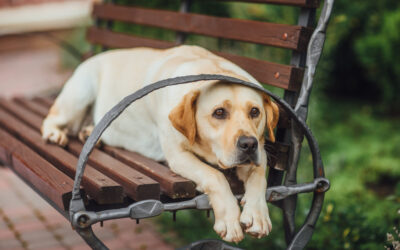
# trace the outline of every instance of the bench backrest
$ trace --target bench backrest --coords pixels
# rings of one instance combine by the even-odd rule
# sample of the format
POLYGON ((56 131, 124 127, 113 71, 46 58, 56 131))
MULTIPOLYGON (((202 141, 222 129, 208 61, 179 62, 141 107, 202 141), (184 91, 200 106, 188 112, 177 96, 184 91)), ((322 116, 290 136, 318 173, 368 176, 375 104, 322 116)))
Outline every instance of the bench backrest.
MULTIPOLYGON (((291 51, 290 65, 281 64, 230 53, 212 50, 217 54, 235 63, 251 74, 259 81, 264 84, 284 89, 284 99, 294 105, 303 79, 305 62, 308 43, 312 34, 315 17, 315 11, 319 4, 320 0, 244 0, 235 2, 249 2, 261 4, 270 4, 287 5, 296 8, 300 8, 299 20, 297 25, 292 25, 250 20, 213 16, 193 13, 189 13, 191 3, 196 1, 182 0, 180 9, 175 11, 162 9, 153 9, 136 6, 125 6, 113 4, 112 1, 95 5, 93 11, 93 15, 96 20, 96 25, 88 29, 87 38, 92 44, 100 45, 104 48, 122 48, 139 47, 168 48, 184 43, 188 34, 193 34, 223 39, 286 49, 291 51), (125 23, 143 26, 160 28, 178 32, 175 41, 158 40, 114 31, 112 27, 116 23, 125 23)), ((277 143, 274 147, 276 154, 275 161, 270 161, 269 165, 281 170, 286 170, 288 149, 284 142, 288 143, 287 136, 288 121, 282 113, 277 132, 277 143)), ((211 1, 201 1, 200 5, 211 1)), ((213 2, 224 2, 217 0, 213 2)), ((199 4, 200 0, 195 3, 199 4)))
MULTIPOLYGON (((183 6, 180 11, 175 11, 145 8, 134 6, 124 6, 108 3, 95 5, 93 12, 94 17, 101 20, 116 21, 161 28, 180 32, 234 40, 288 49, 298 52, 305 52, 310 37, 312 33, 312 28, 300 25, 291 25, 221 17, 190 13, 184 6, 189 4, 188 1, 183 1, 183 6)), ((258 80, 263 83, 288 90, 295 91, 299 90, 303 76, 303 70, 301 65, 284 65, 222 52, 214 51, 221 56, 233 61, 251 74, 258 80)), ((108 29, 93 27, 88 30, 88 40, 95 44, 103 45, 113 48, 135 47, 144 46, 158 48, 169 48, 185 41, 179 36, 175 42, 151 39, 114 32, 108 29)), ((317 8, 319 0, 253 0, 241 2, 253 2, 291 5, 311 8, 317 8)))

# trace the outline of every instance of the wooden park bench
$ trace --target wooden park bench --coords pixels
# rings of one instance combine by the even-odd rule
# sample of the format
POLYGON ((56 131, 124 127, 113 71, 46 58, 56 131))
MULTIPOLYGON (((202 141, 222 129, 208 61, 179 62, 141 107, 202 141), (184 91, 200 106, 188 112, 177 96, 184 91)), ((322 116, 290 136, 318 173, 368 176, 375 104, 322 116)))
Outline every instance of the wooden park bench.
MULTIPOLYGON (((326 27, 332 8, 333 0, 325 0, 318 23, 314 30, 316 11, 320 4, 318 0, 250 0, 241 2, 288 5, 300 8, 298 24, 292 25, 228 18, 189 13, 190 0, 183 0, 179 11, 152 9, 135 6, 120 6, 110 2, 94 6, 93 15, 96 20, 95 25, 88 29, 87 37, 90 42, 105 49, 146 46, 156 48, 168 48, 184 43, 188 34, 195 34, 287 49, 292 51, 290 66, 218 51, 215 53, 232 61, 250 73, 261 83, 283 89, 283 99, 286 103, 281 103, 281 116, 276 133, 277 143, 267 142, 266 148, 270 155, 267 200, 282 209, 283 213, 286 241, 289 249, 303 249, 311 237, 322 206, 324 193, 329 187, 329 182, 325 179, 318 148, 305 124, 308 102, 316 66, 322 51, 326 27), (113 31, 113 22, 121 22, 154 27, 177 31, 176 42, 156 40, 113 31), (296 172, 300 154, 300 150, 304 134, 309 142, 314 161, 313 170, 314 181, 306 184, 297 184, 296 172), (307 218, 300 228, 296 231, 295 216, 297 193, 314 192, 314 198, 307 218)), ((9 167, 22 179, 65 217, 71 220, 74 227, 92 248, 99 249, 105 248, 90 230, 93 223, 114 218, 127 217, 138 219, 157 215, 163 211, 175 211, 186 208, 210 209, 206 196, 196 192, 194 183, 171 172, 168 167, 138 154, 106 145, 100 148, 94 148, 89 157, 84 175, 77 191, 87 210, 97 212, 70 211, 70 204, 76 171, 83 145, 78 139, 71 139, 66 149, 42 141, 40 130, 41 124, 55 98, 55 96, 28 99, 0 100, 0 160, 9 167)), ((209 240, 193 243, 185 249, 236 249, 222 242, 209 240)), ((229 170, 226 174, 236 194, 240 195, 243 189, 240 183, 229 170)))

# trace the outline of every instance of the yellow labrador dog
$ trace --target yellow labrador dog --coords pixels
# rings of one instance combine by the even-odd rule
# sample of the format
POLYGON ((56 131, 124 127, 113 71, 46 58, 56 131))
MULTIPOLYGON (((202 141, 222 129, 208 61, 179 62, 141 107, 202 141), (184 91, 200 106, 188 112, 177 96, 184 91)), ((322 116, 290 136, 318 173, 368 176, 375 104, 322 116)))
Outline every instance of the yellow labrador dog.
MULTIPOLYGON (((269 132, 270 140, 274 140, 273 130, 278 120, 278 107, 268 97, 248 87, 215 81, 209 81, 169 87, 154 92, 133 104, 106 130, 101 139, 104 143, 134 151, 158 161, 167 160, 172 171, 195 182, 199 191, 208 194, 215 216, 214 230, 226 241, 238 242, 244 238, 242 228, 248 233, 257 237, 268 235, 271 230, 271 223, 265 198, 266 188, 266 153, 263 148, 265 131, 269 132), (238 176, 245 183, 245 194, 241 202, 243 206, 242 213, 223 173, 211 165, 225 169, 236 167, 238 176)), ((88 60, 80 65, 64 87, 43 123, 41 131, 44 139, 62 146, 67 144, 67 131, 77 134, 80 129, 83 137, 91 132, 94 126, 79 128, 89 106, 93 105, 93 120, 96 125, 106 112, 124 97, 147 85, 160 80, 178 76, 202 74, 222 74, 257 83, 255 79, 238 66, 202 48, 194 46, 180 46, 165 50, 141 48, 118 50, 103 53, 88 60)))

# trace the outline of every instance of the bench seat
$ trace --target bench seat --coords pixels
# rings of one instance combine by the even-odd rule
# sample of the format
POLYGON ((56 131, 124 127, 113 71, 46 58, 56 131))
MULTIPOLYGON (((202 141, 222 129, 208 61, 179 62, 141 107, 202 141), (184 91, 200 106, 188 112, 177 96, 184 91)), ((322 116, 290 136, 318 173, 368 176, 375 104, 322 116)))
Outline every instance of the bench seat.
MULTIPOLYGON (((76 165, 83 145, 77 138, 70 138, 68 145, 64 148, 46 142, 41 138, 40 129, 42 122, 54 100, 54 97, 38 97, 33 99, 21 98, 9 100, 0 100, 0 160, 17 174, 60 211, 64 212, 68 211, 76 165)), ((117 207, 137 201, 149 199, 168 201, 187 199, 195 197, 197 193, 193 182, 174 173, 165 165, 136 153, 119 148, 104 145, 99 148, 95 148, 89 157, 88 166, 83 179, 82 192, 88 203, 92 203, 98 210, 102 207, 117 207)), ((228 179, 232 189, 235 194, 243 193, 243 184, 237 178, 234 171, 225 171, 225 175, 228 179)), ((268 150, 275 155, 271 155, 270 165, 276 165, 277 154, 284 154, 288 148, 281 144, 267 144, 268 150)))
MULTIPOLYGON (((76 164, 83 145, 80 141, 72 137, 65 149, 45 142, 41 139, 40 129, 43 119, 47 114, 53 99, 49 98, 36 98, 31 100, 25 99, 0 100, 0 160, 7 165, 23 179, 33 185, 34 189, 49 199, 59 210, 67 211, 75 174, 76 164)), ((83 189, 88 198, 99 205, 121 204, 132 200, 137 201, 149 199, 174 199, 191 198, 196 195, 195 184, 191 181, 177 175, 167 167, 159 163, 133 152, 118 148, 107 146, 97 148, 92 152, 83 181, 83 189)))

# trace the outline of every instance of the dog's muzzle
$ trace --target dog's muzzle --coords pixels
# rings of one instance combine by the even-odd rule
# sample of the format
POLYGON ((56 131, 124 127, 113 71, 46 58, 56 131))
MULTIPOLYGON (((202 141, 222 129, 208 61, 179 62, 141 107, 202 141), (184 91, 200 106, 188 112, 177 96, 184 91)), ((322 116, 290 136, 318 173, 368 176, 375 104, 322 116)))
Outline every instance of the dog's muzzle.
POLYGON ((237 144, 237 148, 239 152, 238 156, 238 160, 239 164, 249 164, 253 162, 254 163, 258 166, 258 155, 257 151, 258 147, 258 140, 254 137, 244 136, 240 136, 238 139, 237 144))

